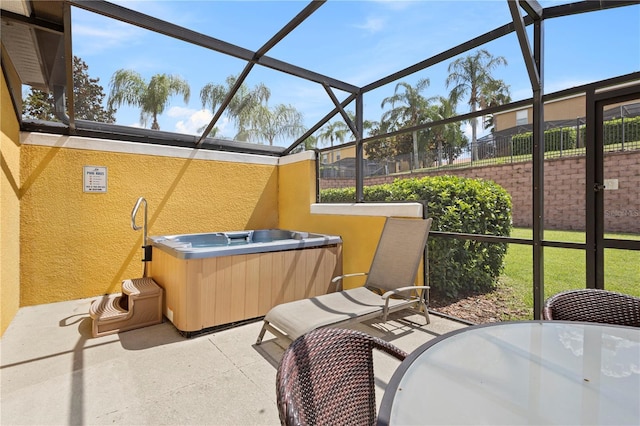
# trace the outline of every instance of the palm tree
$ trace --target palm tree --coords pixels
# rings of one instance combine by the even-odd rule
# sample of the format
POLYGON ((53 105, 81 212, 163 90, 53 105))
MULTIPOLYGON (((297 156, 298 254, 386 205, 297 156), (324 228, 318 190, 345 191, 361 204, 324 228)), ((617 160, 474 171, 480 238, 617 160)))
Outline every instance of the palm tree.
MULTIPOLYGON (((350 130, 348 126, 341 120, 337 120, 332 122, 327 123, 320 129, 320 133, 318 133, 317 137, 319 141, 328 141, 333 148, 335 142, 344 143, 346 137, 350 130)), ((331 151, 331 159, 330 163, 334 163, 334 151, 331 151)))
POLYGON ((290 105, 279 104, 272 110, 266 105, 260 104, 251 108, 252 115, 248 119, 248 128, 243 130, 241 136, 246 135, 247 139, 254 138, 267 140, 272 147, 276 139, 296 138, 302 134, 306 130, 303 124, 303 115, 294 107, 290 105))
MULTIPOLYGON (((433 121, 439 121, 451 117, 455 114, 455 105, 450 100, 443 97, 439 97, 439 103, 430 107, 430 116, 433 121)), ((448 124, 432 126, 430 129, 432 137, 435 143, 437 151, 437 165, 442 166, 442 156, 443 146, 446 142, 446 132, 448 124)))
MULTIPOLYGON (((446 80, 447 87, 453 85, 450 95, 450 99, 457 104, 458 100, 463 97, 469 95, 468 103, 471 108, 471 112, 475 112, 480 104, 481 95, 488 85, 495 84, 496 80, 492 78, 491 73, 498 65, 508 65, 506 60, 503 56, 494 57, 487 50, 481 49, 473 53, 461 58, 457 59, 450 64, 448 68, 449 75, 446 80)), ((477 160, 478 158, 476 142, 477 138, 477 121, 475 118, 471 120, 472 136, 472 143, 473 159, 477 160)))
MULTIPOLYGON (((237 133, 240 137, 247 137, 247 130, 250 126, 250 122, 258 107, 267 102, 270 97, 270 90, 262 83, 258 84, 251 90, 243 83, 237 91, 225 111, 227 116, 230 119, 235 122, 237 133)), ((200 92, 200 97, 203 108, 210 107, 214 113, 223 102, 230 91, 237 81, 237 77, 229 75, 226 79, 226 86, 219 84, 209 83, 202 88, 200 92)))
MULTIPOLYGON (((482 88, 479 99, 480 108, 484 109, 506 104, 511 102, 509 87, 503 80, 492 79, 489 83, 482 88)), ((493 115, 490 114, 484 117, 484 129, 493 128, 493 115)))
POLYGON ((120 69, 113 74, 110 84, 111 92, 108 101, 108 108, 125 104, 141 108, 140 121, 145 128, 150 117, 154 119, 151 128, 155 130, 161 129, 156 117, 163 113, 169 103, 169 97, 182 94, 185 103, 189 103, 190 93, 190 88, 187 82, 180 77, 164 74, 155 74, 148 83, 144 79, 139 73, 131 70, 120 69))
POLYGON ((298 146, 298 150, 294 152, 298 152, 303 151, 313 150, 317 148, 318 142, 317 138, 312 135, 307 138, 298 146))
MULTIPOLYGON (((405 127, 415 126, 421 123, 426 115, 430 100, 422 96, 421 92, 427 88, 430 83, 429 78, 419 79, 414 88, 406 82, 400 82, 396 84, 393 96, 382 99, 381 108, 383 108, 389 103, 392 109, 383 113, 381 121, 391 123, 391 127, 398 129, 405 127)), ((417 131, 413 131, 412 136, 414 159, 414 168, 418 168, 418 142, 417 131)))
MULTIPOLYGON (((438 166, 442 165, 443 150, 446 149, 446 156, 449 164, 452 164, 453 160, 462 152, 462 148, 468 143, 460 127, 457 123, 449 123, 447 124, 441 124, 430 128, 431 137, 435 143, 438 155, 437 160, 438 166)), ((456 105, 449 99, 441 96, 437 98, 438 103, 431 106, 429 115, 432 121, 440 121, 452 117, 456 115, 456 105)))
POLYGON ((350 130, 348 126, 341 120, 337 120, 332 122, 327 123, 320 129, 320 133, 318 135, 318 141, 328 141, 331 147, 333 147, 335 142, 344 143, 346 137, 350 130))
POLYGON ((201 89, 200 94, 201 103, 203 108, 210 107, 214 113, 224 100, 228 91, 229 90, 222 85, 212 83, 208 83, 201 89))
MULTIPOLYGON (((351 131, 351 129, 344 121, 338 120, 324 125, 318 138, 318 139, 331 141, 331 146, 333 146, 333 142, 337 140, 343 143, 351 131)), ((363 137, 375 127, 373 126, 379 126, 378 122, 367 120, 363 120, 363 130, 362 128, 363 137)), ((351 110, 347 110, 346 113, 347 116, 354 124, 356 120, 356 114, 351 110)))
POLYGON ((315 136, 311 135, 295 147, 291 152, 292 154, 294 153, 298 153, 306 151, 311 151, 316 149, 317 147, 317 139, 315 136))
MULTIPOLYGON (((224 86, 211 83, 209 83, 203 87, 200 92, 200 97, 203 109, 207 108, 208 105, 214 113, 224 100, 228 90, 224 86)), ((207 137, 215 137, 220 129, 215 125, 208 134, 207 137)), ((202 133, 207 127, 207 125, 198 128, 198 133, 202 133)))

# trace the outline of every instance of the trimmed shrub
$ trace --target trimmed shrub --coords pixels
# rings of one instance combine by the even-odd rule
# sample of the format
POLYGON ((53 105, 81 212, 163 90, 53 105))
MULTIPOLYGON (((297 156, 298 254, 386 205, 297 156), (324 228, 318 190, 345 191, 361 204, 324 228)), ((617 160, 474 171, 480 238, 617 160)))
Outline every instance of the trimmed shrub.
POLYGON ((640 141, 640 116, 638 117, 611 120, 605 123, 605 138, 604 145, 620 143, 623 141, 623 133, 625 142, 634 141, 640 141), (617 137, 614 137, 615 131, 608 132, 609 127, 616 127, 617 131, 617 137), (608 133, 612 136, 607 137, 608 133))
MULTIPOLYGON (((628 118, 608 120, 603 123, 603 145, 609 145, 620 144, 623 142, 640 141, 640 116, 628 118)), ((586 126, 580 126, 580 138, 583 147, 586 139, 586 126)))
POLYGON ((320 191, 320 201, 323 203, 351 203, 355 202, 356 198, 356 194, 355 187, 347 187, 345 188, 335 188, 325 189, 320 191))
MULTIPOLYGON (((565 127, 561 128, 558 128, 546 130, 544 133, 545 152, 557 151, 577 148, 576 147, 576 131, 575 127, 565 127)), ((526 132, 515 135, 512 137, 513 149, 513 155, 528 155, 532 154, 533 136, 533 132, 526 132)))
MULTIPOLYGON (((432 230, 437 231, 500 236, 509 236, 511 229, 511 198, 504 188, 491 181, 450 176, 440 176, 409 179, 397 179, 394 183, 364 187, 365 202, 423 201, 426 205, 428 216, 433 218, 432 230)), ((507 244, 482 242, 453 238, 430 238, 428 243, 429 251, 429 282, 435 294, 442 297, 454 298, 461 294, 484 292, 494 289, 496 281, 502 270, 507 244)), ((355 188, 321 190, 321 201, 326 202, 355 202, 355 188)))

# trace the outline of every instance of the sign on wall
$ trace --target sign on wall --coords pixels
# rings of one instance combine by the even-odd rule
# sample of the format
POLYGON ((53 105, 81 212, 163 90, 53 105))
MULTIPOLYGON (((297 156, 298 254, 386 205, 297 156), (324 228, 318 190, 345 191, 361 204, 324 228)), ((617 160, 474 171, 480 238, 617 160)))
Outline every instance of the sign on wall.
POLYGON ((101 166, 83 166, 83 173, 84 193, 107 193, 107 167, 101 166))

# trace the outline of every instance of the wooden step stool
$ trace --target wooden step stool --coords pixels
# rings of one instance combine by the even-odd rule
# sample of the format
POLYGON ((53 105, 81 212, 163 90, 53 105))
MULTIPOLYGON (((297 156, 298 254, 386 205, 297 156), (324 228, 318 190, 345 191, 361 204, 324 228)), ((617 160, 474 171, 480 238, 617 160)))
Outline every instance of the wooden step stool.
POLYGON ((155 283, 150 277, 125 280, 122 283, 122 293, 109 295, 95 301, 91 304, 89 313, 92 320, 92 336, 97 337, 162 323, 162 288, 155 283))

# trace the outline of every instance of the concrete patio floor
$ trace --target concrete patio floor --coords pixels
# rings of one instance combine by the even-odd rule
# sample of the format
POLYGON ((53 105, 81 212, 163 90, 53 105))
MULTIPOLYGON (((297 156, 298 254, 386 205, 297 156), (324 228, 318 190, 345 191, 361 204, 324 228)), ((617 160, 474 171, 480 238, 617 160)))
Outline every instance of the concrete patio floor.
MULTIPOLYGON (((21 308, 0 341, 1 368, 0 421, 1 425, 79 425, 83 424, 156 425, 279 425, 275 391, 276 368, 283 352, 284 343, 267 333, 261 346, 254 345, 262 323, 255 322, 186 339, 166 319, 162 324, 98 338, 91 338, 91 321, 87 312, 93 298, 21 308)), ((425 325, 425 318, 406 311, 395 315, 385 324, 371 321, 356 325, 357 329, 382 337, 408 352, 436 336, 466 326, 431 314, 431 324, 425 325)), ((385 386, 399 361, 377 352, 374 359, 377 391, 377 404, 381 401, 385 386)))

